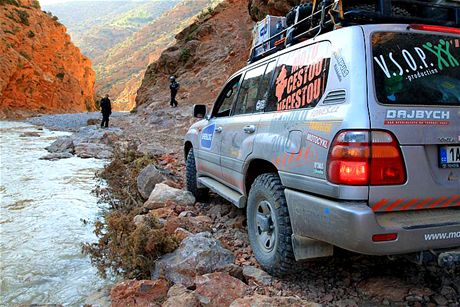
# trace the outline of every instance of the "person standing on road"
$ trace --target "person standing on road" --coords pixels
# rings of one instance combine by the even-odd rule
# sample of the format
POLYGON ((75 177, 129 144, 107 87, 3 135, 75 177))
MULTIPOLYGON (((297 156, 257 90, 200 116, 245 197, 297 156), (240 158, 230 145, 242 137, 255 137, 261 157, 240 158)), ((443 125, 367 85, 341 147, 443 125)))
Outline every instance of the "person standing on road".
POLYGON ((112 112, 111 107, 111 102, 107 93, 104 98, 101 99, 100 104, 101 111, 103 118, 102 117, 101 127, 103 127, 108 128, 109 122, 109 118, 112 112))
POLYGON ((171 99, 170 103, 171 107, 177 107, 178 104, 175 97, 176 97, 178 90, 180 86, 178 82, 177 84, 175 77, 171 75, 170 79, 170 83, 171 99))

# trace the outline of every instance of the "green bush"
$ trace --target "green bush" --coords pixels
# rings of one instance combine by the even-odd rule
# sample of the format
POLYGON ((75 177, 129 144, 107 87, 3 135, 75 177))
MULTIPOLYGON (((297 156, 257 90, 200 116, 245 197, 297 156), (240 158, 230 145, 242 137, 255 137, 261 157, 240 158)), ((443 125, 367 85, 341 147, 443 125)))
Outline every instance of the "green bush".
POLYGON ((29 15, 26 11, 22 10, 16 10, 17 13, 19 17, 21 23, 27 26, 31 25, 29 23, 28 17, 29 19, 29 15))
POLYGON ((30 39, 31 38, 35 37, 35 36, 34 32, 30 30, 27 35, 30 39))
POLYGON ((180 61, 184 63, 185 63, 190 59, 191 55, 190 50, 188 49, 182 49, 180 56, 180 61))
POLYGON ((19 3, 15 0, 0 0, 0 5, 8 5, 8 4, 10 5, 19 6, 19 3))
POLYGON ((63 80, 65 76, 65 73, 61 72, 57 74, 56 73, 56 77, 60 79, 61 80, 63 80))
POLYGON ((32 7, 37 9, 41 9, 40 4, 38 0, 32 0, 32 7))

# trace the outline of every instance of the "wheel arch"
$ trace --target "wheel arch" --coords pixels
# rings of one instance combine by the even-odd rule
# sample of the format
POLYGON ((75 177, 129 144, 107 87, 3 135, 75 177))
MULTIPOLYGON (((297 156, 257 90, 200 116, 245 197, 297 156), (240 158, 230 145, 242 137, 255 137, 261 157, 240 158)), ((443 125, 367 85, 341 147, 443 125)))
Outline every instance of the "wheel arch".
POLYGON ((266 173, 278 173, 278 169, 270 162, 266 160, 262 159, 252 159, 247 165, 244 178, 245 178, 244 186, 245 190, 245 195, 248 195, 250 190, 251 186, 256 178, 260 175, 266 173))
POLYGON ((190 141, 186 141, 184 145, 184 160, 187 160, 187 157, 190 150, 193 149, 193 146, 191 142, 190 141))

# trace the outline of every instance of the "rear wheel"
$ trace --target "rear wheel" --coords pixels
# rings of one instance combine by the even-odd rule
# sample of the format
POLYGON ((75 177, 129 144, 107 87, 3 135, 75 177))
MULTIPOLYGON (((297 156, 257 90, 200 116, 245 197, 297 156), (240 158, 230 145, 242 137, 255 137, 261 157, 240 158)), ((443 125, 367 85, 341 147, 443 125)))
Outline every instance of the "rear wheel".
POLYGON ((255 257, 261 266, 268 272, 274 275, 283 276, 289 273, 293 270, 295 261, 292 245, 291 237, 292 233, 289 214, 287 204, 284 193, 284 188, 277 174, 273 173, 263 174, 257 177, 251 187, 248 198, 247 211, 247 219, 249 240, 255 257))
POLYGON ((196 164, 194 156, 193 148, 192 147, 188 153, 186 161, 186 186, 188 191, 192 193, 197 201, 204 200, 207 198, 209 191, 207 188, 198 188, 197 181, 197 175, 196 164))

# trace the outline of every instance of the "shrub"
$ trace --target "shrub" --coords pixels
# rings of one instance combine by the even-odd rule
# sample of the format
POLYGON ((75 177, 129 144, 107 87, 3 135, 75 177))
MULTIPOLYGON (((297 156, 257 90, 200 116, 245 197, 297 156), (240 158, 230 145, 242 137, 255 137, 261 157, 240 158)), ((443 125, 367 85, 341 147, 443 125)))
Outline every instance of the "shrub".
POLYGON ((19 54, 23 57, 28 60, 31 60, 31 57, 24 51, 20 51, 19 54))
POLYGON ((27 35, 30 39, 31 38, 35 37, 35 36, 34 32, 30 30, 27 35))
POLYGON ((98 187, 95 192, 101 201, 110 205, 105 211, 101 220, 96 221, 94 232, 98 239, 96 243, 85 243, 82 248, 83 253, 89 255, 92 263, 96 266, 101 276, 106 277, 108 270, 129 279, 136 278, 150 279, 150 270, 161 255, 174 251, 179 244, 179 240, 173 235, 166 233, 157 219, 148 215, 144 223, 138 226, 134 224, 133 220, 136 215, 146 213, 142 207, 143 200, 137 189, 137 177, 142 169, 149 164, 158 164, 158 160, 154 156, 141 154, 137 151, 137 147, 134 143, 130 143, 125 151, 115 150, 113 160, 98 174, 99 178, 107 183, 106 187, 98 187))
POLYGON ((180 61, 185 63, 190 59, 191 55, 190 50, 188 49, 182 49, 180 56, 180 61))
POLYGON ((29 19, 29 15, 26 11, 22 10, 16 10, 17 13, 19 17, 21 23, 27 26, 31 25, 29 23, 28 17, 29 19))
POLYGON ((15 0, 0 0, 0 5, 5 5, 9 4, 10 5, 19 6, 19 3, 15 0))
POLYGON ((56 77, 60 79, 61 80, 63 80, 65 76, 65 73, 61 72, 57 74, 56 73, 56 77))
POLYGON ((38 0, 32 0, 32 7, 37 9, 41 9, 40 4, 38 0))

